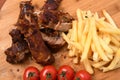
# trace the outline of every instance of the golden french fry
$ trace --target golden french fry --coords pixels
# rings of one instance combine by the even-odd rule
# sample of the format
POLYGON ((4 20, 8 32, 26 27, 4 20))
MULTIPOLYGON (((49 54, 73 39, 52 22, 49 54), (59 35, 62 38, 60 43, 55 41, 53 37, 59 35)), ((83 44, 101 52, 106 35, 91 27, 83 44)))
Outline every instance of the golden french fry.
POLYGON ((88 59, 84 59, 86 60, 83 60, 83 63, 86 70, 91 74, 95 73, 94 72, 91 65, 90 61, 88 59))
POLYGON ((113 53, 113 51, 107 44, 104 40, 99 37, 99 40, 102 47, 107 53, 113 53))
POLYGON ((62 33, 62 36, 68 44, 70 43, 70 39, 67 37, 68 36, 64 34, 66 33, 62 33))
POLYGON ((113 25, 101 19, 100 18, 97 22, 97 25, 100 29, 101 27, 104 28, 108 28, 118 30, 120 29, 113 27, 113 25))
POLYGON ((82 15, 82 19, 85 20, 87 17, 88 19, 87 12, 88 11, 81 11, 82 15))
POLYGON ((114 59, 112 61, 108 67, 104 67, 100 68, 104 71, 102 72, 106 72, 110 70, 113 70, 120 61, 120 47, 115 55, 114 59))
POLYGON ((77 16, 78 22, 82 22, 82 11, 79 9, 77 9, 76 14, 77 12, 77 16))
POLYGON ((74 48, 70 49, 69 53, 69 57, 74 57, 76 52, 76 49, 72 46, 74 48))
POLYGON ((109 46, 115 53, 117 51, 119 47, 116 46, 112 44, 109 45, 109 46))
POLYGON ((119 47, 120 46, 120 42, 115 39, 115 38, 111 36, 111 42, 117 46, 119 47))
POLYGON ((79 60, 79 57, 77 56, 73 59, 73 63, 78 64, 79 60))
POLYGON ((100 60, 99 56, 97 52, 93 52, 93 59, 96 63, 97 62, 100 60))
POLYGON ((73 45, 73 46, 79 50, 81 53, 83 51, 83 47, 80 43, 76 42, 70 42, 69 44, 73 45))
POLYGON ((108 63, 110 62, 108 61, 109 62, 105 61, 99 61, 101 62, 96 62, 92 64, 93 67, 98 68, 102 67, 108 63))
POLYGON ((102 48, 100 44, 99 39, 98 37, 96 28, 95 24, 95 20, 96 19, 92 18, 92 23, 91 21, 92 26, 92 30, 93 42, 99 55, 101 58, 102 59, 105 61, 109 61, 109 60, 102 48))
POLYGON ((93 52, 93 56, 91 57, 93 57, 93 61, 98 62, 100 59, 97 51, 94 44, 92 42, 91 44, 91 48, 93 52))
POLYGON ((102 38, 105 42, 108 46, 109 45, 111 41, 111 37, 110 34, 105 33, 102 38))
POLYGON ((120 60, 114 68, 115 69, 120 68, 120 60))
POLYGON ((83 62, 85 69, 91 74, 95 73, 94 72, 92 67, 97 68, 104 71, 102 72, 104 72, 115 69, 120 67, 120 29, 118 28, 117 27, 112 19, 109 14, 105 11, 103 11, 103 13, 105 17, 101 17, 97 14, 99 13, 91 13, 91 11, 83 11, 79 9, 78 8, 76 12, 77 14, 77 20, 74 20, 72 23, 72 27, 68 32, 67 34, 63 33, 62 32, 62 36, 64 39, 68 44, 69 53, 68 55, 73 58, 73 63, 78 64, 80 61, 83 62), (108 22, 104 19, 106 18, 109 22, 108 22), (107 67, 105 66, 108 65, 107 67))
POLYGON ((118 41, 120 41, 120 38, 118 34, 112 34, 110 35, 118 41))
POLYGON ((89 18, 93 16, 90 10, 89 9, 86 13, 87 15, 86 19, 88 17, 89 18))
POLYGON ((82 36, 81 35, 82 40, 81 38, 81 44, 84 45, 85 45, 86 40, 89 30, 90 26, 89 28, 89 20, 87 20, 89 19, 85 20, 85 24, 84 27, 85 25, 82 36))
POLYGON ((73 41, 77 42, 75 41, 79 40, 77 38, 77 32, 76 34, 77 30, 77 21, 75 19, 72 23, 72 32, 70 40, 73 41))
POLYGON ((82 61, 87 58, 88 58, 88 54, 90 47, 92 39, 92 33, 90 32, 92 32, 91 28, 92 30, 92 25, 90 25, 90 28, 86 39, 86 43, 83 45, 85 45, 84 48, 81 58, 81 62, 82 61))
POLYGON ((72 29, 69 29, 69 31, 67 35, 68 38, 70 39, 72 33, 72 29))
POLYGON ((96 19, 94 20, 97 20, 99 19, 99 16, 97 12, 94 12, 96 13, 92 16, 96 19))
POLYGON ((78 21, 78 28, 77 32, 78 38, 79 43, 80 43, 82 34, 83 29, 83 25, 82 22, 83 24, 82 15, 82 11, 79 9, 77 9, 77 13, 76 11, 77 15, 78 21))
POLYGON ((120 36, 120 30, 113 29, 109 28, 101 28, 103 27, 99 28, 100 31, 112 34, 119 34, 120 36))
POLYGON ((78 22, 78 28, 77 33, 78 37, 78 41, 80 44, 82 39, 81 38, 82 36, 83 26, 82 22, 78 22))
POLYGON ((102 40, 99 36, 99 40, 102 47, 106 53, 106 54, 110 60, 111 59, 113 58, 113 50, 102 40))
POLYGON ((110 15, 104 10, 103 9, 103 13, 106 18, 110 23, 111 24, 116 28, 118 28, 110 15))

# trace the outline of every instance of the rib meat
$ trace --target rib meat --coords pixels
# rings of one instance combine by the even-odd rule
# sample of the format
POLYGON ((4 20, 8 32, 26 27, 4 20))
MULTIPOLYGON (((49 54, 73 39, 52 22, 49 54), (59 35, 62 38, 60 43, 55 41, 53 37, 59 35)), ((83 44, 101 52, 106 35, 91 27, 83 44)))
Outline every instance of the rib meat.
POLYGON ((61 34, 62 32, 51 29, 47 28, 48 29, 40 29, 42 37, 48 47, 52 52, 57 52, 60 48, 61 50, 61 48, 65 43, 64 39, 61 37, 61 34))
POLYGON ((44 10, 48 10, 46 9, 51 10, 57 10, 60 4, 60 2, 63 0, 47 0, 42 9, 44 10))
POLYGON ((13 29, 9 34, 11 35, 12 39, 12 46, 5 51, 5 53, 7 56, 6 60, 11 63, 19 63, 23 61, 24 61, 27 56, 26 54, 30 53, 29 52, 28 46, 25 40, 24 41, 24 37, 19 30, 15 29, 13 29))
POLYGON ((11 47, 6 50, 5 53, 7 56, 7 61, 11 63, 17 63, 22 62, 25 58, 27 53, 31 53, 33 58, 37 61, 35 62, 42 64, 42 65, 51 64, 55 61, 54 57, 51 53, 52 50, 54 53, 55 49, 57 52, 65 43, 64 39, 61 37, 61 33, 63 32, 67 32, 71 27, 72 24, 71 23, 73 19, 68 13, 63 13, 63 12, 58 10, 59 5, 62 0, 47 0, 42 8, 41 10, 40 8, 40 12, 38 15, 35 10, 33 5, 32 7, 31 0, 29 1, 22 1, 20 4, 20 12, 18 20, 16 24, 17 28, 11 32, 10 33, 10 34, 12 38, 12 43, 11 47))
POLYGON ((38 63, 43 64, 41 65, 51 64, 55 61, 54 57, 48 49, 45 44, 42 38, 41 33, 39 29, 37 21, 37 17, 33 14, 33 10, 31 9, 34 9, 30 7, 31 5, 31 4, 25 3, 21 3, 22 7, 21 6, 21 11, 24 11, 24 8, 27 8, 25 12, 23 13, 25 14, 20 14, 21 17, 22 15, 22 19, 20 18, 17 23, 17 26, 19 30, 20 30, 23 35, 24 33, 25 40, 27 41, 29 49, 32 55, 32 56, 36 61, 38 63), (29 7, 26 7, 28 6, 29 4, 29 7), (27 4, 27 6, 25 5, 27 4))
POLYGON ((20 31, 21 29, 22 35, 23 33, 28 44, 30 52, 31 52, 32 56, 36 61, 38 63, 43 64, 41 65, 51 64, 55 61, 54 57, 48 49, 44 43, 44 42, 41 35, 40 30, 39 31, 38 27, 35 26, 37 25, 26 25, 22 26, 19 26, 20 31))
POLYGON ((38 16, 38 23, 40 24, 39 27, 40 25, 40 30, 42 33, 42 37, 45 42, 52 52, 54 52, 58 51, 61 47, 65 45, 65 42, 61 35, 62 32, 68 32, 68 30, 72 27, 72 23, 73 17, 71 17, 68 13, 64 13, 63 11, 58 10, 58 8, 60 4, 61 0, 47 0, 42 9, 39 15, 38 16))

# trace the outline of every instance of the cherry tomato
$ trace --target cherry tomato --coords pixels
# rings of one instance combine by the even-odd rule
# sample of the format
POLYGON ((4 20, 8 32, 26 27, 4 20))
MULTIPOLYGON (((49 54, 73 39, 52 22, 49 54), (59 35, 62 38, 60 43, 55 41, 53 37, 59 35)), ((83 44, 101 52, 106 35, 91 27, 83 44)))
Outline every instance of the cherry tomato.
POLYGON ((56 80, 57 76, 57 71, 55 67, 51 65, 47 65, 49 66, 46 66, 41 70, 40 75, 40 80, 56 80))
POLYGON ((39 80, 39 71, 36 67, 32 66, 31 66, 27 68, 26 68, 23 75, 23 80, 39 80))
POLYGON ((74 76, 74 71, 71 67, 67 65, 64 65, 60 67, 58 71, 58 80, 73 80, 74 76))
POLYGON ((88 72, 84 70, 81 70, 77 72, 74 78, 74 80, 92 80, 91 77, 91 76, 88 72))

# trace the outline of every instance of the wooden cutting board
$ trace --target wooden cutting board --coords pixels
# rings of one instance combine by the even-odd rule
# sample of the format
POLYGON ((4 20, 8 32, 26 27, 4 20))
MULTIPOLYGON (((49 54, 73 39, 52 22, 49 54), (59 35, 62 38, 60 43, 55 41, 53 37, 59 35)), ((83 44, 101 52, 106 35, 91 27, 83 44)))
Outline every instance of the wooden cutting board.
MULTIPOLYGON (((16 23, 19 13, 19 4, 20 0, 6 0, 6 1, 0 12, 0 80, 22 80, 22 75, 25 68, 31 65, 36 66, 40 71, 42 68, 42 66, 38 64, 37 64, 32 60, 29 58, 28 60, 21 64, 17 64, 15 65, 7 63, 5 59, 6 59, 6 57, 3 51, 11 45, 11 38, 8 33, 9 33, 9 31, 15 27, 14 24, 16 23)), ((77 15, 75 13, 75 12, 77 8, 79 8, 83 10, 90 10, 94 12, 96 12, 96 11, 100 13, 100 11, 104 9, 108 11, 115 21, 118 26, 120 27, 120 0, 63 0, 61 5, 60 8, 61 9, 65 11, 70 13, 73 16, 77 15)), ((56 60, 54 64, 52 64, 56 66, 57 69, 60 65, 67 64, 69 65, 75 69, 75 71, 82 69, 84 69, 83 65, 82 64, 74 65, 71 63, 71 59, 70 59, 66 56, 67 52, 65 48, 63 48, 56 54, 55 55, 56 60)), ((120 73, 120 69, 116 69, 116 70, 105 73, 104 73, 100 71, 95 69, 95 74, 93 76, 93 80, 118 80, 119 78, 120 73)), ((37 3, 38 4, 41 6, 43 5, 44 1, 45 0, 39 0, 39 3, 37 3)), ((36 2, 35 4, 36 5, 36 2)))

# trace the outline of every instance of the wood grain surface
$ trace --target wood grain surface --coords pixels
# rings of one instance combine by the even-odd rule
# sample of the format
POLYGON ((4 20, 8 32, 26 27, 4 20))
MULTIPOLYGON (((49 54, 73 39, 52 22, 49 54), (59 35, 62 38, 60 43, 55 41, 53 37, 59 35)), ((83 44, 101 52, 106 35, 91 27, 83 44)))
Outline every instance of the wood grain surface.
MULTIPOLYGON (((6 55, 4 54, 4 50, 10 46, 11 44, 11 38, 8 33, 11 29, 15 28, 14 24, 16 23, 19 13, 19 6, 20 0, 6 0, 6 1, 2 8, 0 12, 0 80, 22 80, 22 75, 25 68, 31 65, 36 66, 40 71, 42 68, 42 66, 36 63, 30 58, 28 60, 21 64, 11 64, 7 63, 5 59, 6 59, 6 55)), ((91 10, 93 12, 99 12, 99 14, 101 14, 101 10, 106 9, 113 18, 118 26, 120 27, 120 0, 63 0, 61 4, 60 9, 65 10, 63 11, 69 12, 72 16, 76 17, 76 9, 79 8, 83 10, 91 10)), ((65 47, 58 52, 58 53, 54 55, 56 59, 55 63, 52 65, 55 65, 58 70, 58 67, 64 64, 68 64, 69 65, 75 69, 75 71, 77 71, 84 68, 82 64, 82 63, 75 65, 71 63, 72 59, 69 58, 65 55, 67 55, 67 51, 65 47)), ((120 70, 120 69, 118 69, 104 73, 96 69, 95 70, 95 74, 93 76, 93 80, 119 80, 120 70)), ((38 0, 38 2, 36 3, 37 0, 32 0, 34 1, 33 4, 36 5, 42 6, 44 2, 44 0, 38 0)))
POLYGON ((1 9, 6 0, 0 0, 0 9, 1 9))

